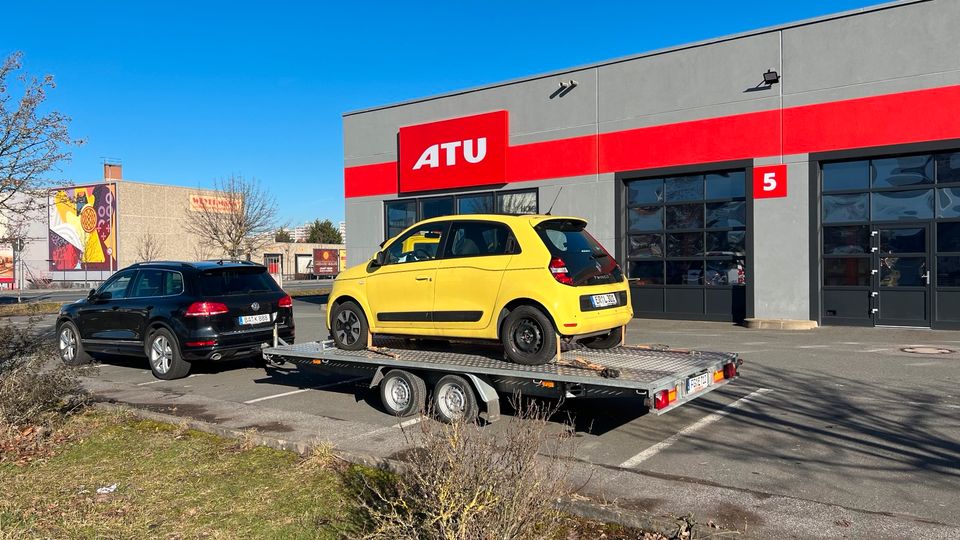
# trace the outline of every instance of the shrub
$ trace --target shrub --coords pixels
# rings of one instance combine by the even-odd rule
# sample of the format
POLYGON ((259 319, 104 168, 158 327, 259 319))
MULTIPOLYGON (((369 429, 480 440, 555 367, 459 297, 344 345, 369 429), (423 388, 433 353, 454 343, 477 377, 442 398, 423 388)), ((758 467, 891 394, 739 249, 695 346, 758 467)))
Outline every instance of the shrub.
POLYGON ((0 424, 15 426, 43 423, 44 417, 56 412, 60 412, 74 407, 81 392, 77 369, 67 368, 59 362, 50 336, 30 331, 36 325, 30 324, 26 328, 0 323, 0 424))
POLYGON ((426 420, 412 433, 406 433, 408 439, 416 448, 405 462, 403 471, 395 476, 363 476, 361 503, 367 523, 366 538, 443 540, 540 538, 553 536, 562 522, 556 503, 571 492, 568 484, 570 431, 564 428, 558 435, 548 421, 553 410, 534 403, 507 421, 507 425, 485 428, 471 423, 439 424, 426 420))

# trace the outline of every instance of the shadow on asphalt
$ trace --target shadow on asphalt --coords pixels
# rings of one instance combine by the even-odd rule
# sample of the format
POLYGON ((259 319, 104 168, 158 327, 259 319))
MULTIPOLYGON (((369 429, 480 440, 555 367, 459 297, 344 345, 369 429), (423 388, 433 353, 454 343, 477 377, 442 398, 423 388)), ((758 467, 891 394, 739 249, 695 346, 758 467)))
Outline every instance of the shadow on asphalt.
POLYGON ((295 300, 313 304, 322 305, 327 304, 328 300, 329 294, 324 294, 320 295, 316 295, 300 296, 295 297, 295 300))
MULTIPOLYGON (((710 437, 710 430, 689 434, 684 438, 692 453, 709 452, 740 461, 756 459, 792 463, 795 477, 812 477, 826 469, 836 476, 838 481, 856 485, 867 479, 889 483, 892 474, 910 475, 913 481, 955 490, 960 476, 960 412, 953 403, 947 403, 937 395, 953 396, 957 389, 950 381, 931 381, 924 393, 902 393, 892 380, 889 386, 880 386, 853 379, 807 370, 785 372, 753 363, 749 369, 762 379, 779 381, 778 385, 765 385, 775 391, 759 397, 751 404, 731 412, 725 419, 730 432, 763 433, 764 444, 745 445, 743 439, 710 437), (803 455, 794 450, 798 440, 804 440, 803 455)), ((686 406, 712 413, 712 403, 698 399, 686 406)))

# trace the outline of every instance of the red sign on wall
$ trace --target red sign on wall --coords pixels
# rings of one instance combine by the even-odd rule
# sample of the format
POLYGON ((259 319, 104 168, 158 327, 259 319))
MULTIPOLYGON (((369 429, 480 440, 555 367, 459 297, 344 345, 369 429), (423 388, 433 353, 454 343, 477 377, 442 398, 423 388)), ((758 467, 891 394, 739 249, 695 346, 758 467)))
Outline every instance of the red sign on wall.
POLYGON ((313 251, 313 275, 335 275, 339 273, 340 269, 340 257, 338 249, 329 249, 315 248, 313 251))
POLYGON ((787 196, 787 166, 784 164, 770 166, 756 167, 753 170, 753 194, 755 199, 770 198, 781 198, 787 196))
POLYGON ((508 111, 496 111, 487 113, 399 128, 399 192, 411 192, 505 183, 506 153, 508 141, 508 111))

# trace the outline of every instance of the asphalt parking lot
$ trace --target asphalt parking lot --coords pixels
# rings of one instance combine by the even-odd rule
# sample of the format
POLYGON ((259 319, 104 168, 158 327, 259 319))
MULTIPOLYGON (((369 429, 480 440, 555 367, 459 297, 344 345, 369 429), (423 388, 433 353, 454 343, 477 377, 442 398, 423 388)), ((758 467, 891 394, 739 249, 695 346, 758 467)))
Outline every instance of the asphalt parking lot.
MULTIPOLYGON (((744 360, 741 379, 663 416, 643 415, 635 399, 568 401, 557 418, 556 429, 563 429, 563 419, 572 418, 577 430, 574 453, 588 494, 634 510, 682 515, 692 512, 698 517, 754 534, 879 538, 924 535, 960 537, 960 353, 916 354, 902 349, 921 346, 960 351, 960 332, 902 329, 823 328, 807 332, 752 330, 721 323, 636 320, 628 327, 628 344, 659 343, 673 346, 739 352, 744 360)), ((387 458, 407 448, 396 419, 378 409, 378 397, 361 381, 330 373, 258 368, 248 361, 197 365, 190 377, 173 382, 154 379, 142 358, 99 358, 99 373, 86 384, 103 398, 243 429, 255 429, 282 438, 329 442, 346 451, 387 458)), ((295 300, 298 342, 323 337, 323 299, 295 300)), ((502 429, 503 421, 485 429, 502 429)), ((419 420, 404 421, 405 428, 419 420)))

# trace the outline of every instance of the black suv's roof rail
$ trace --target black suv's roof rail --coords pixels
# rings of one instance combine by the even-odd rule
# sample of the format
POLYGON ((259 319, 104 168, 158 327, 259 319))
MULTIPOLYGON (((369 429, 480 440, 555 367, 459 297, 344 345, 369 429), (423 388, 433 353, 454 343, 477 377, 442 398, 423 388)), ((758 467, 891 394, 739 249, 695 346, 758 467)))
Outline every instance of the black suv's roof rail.
POLYGON ((144 261, 140 262, 137 262, 130 265, 129 268, 153 265, 180 266, 183 267, 193 267, 192 263, 181 261, 144 261))
POLYGON ((253 265, 259 266, 259 263, 254 262, 249 260, 239 259, 222 258, 220 259, 210 259, 205 262, 213 262, 221 265, 225 263, 235 263, 253 265))

